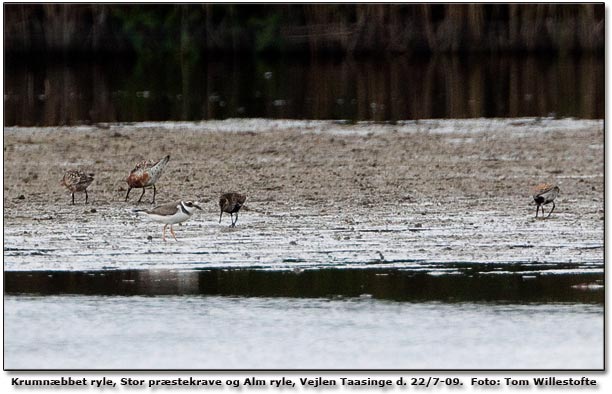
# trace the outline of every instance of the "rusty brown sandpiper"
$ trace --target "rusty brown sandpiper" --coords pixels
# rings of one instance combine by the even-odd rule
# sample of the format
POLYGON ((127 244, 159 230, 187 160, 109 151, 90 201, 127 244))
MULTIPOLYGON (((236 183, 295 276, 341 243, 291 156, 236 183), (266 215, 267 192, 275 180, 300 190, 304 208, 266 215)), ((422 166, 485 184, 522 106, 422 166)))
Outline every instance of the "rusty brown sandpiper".
POLYGON ((125 200, 127 203, 131 189, 136 188, 142 188, 143 190, 138 202, 140 203, 143 196, 144 196, 146 188, 152 187, 154 192, 152 202, 150 203, 155 204, 156 189, 155 184, 160 177, 169 160, 170 156, 168 155, 156 162, 148 160, 143 161, 137 164, 135 168, 130 173, 126 180, 129 186, 125 200))

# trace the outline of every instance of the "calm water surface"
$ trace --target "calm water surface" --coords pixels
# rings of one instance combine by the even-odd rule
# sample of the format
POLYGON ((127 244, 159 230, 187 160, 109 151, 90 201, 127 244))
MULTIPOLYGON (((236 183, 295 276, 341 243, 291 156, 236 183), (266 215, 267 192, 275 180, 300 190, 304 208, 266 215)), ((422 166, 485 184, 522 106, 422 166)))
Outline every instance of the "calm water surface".
POLYGON ((584 289, 585 283, 601 283, 602 274, 542 275, 478 275, 431 275, 393 270, 344 270, 268 271, 219 269, 184 271, 5 272, 4 332, 5 368, 18 369, 344 369, 597 369, 603 368, 603 293, 601 284, 584 289))
MULTIPOLYGON (((5 271, 4 322, 4 366, 8 369, 380 369, 603 369, 603 273, 586 271, 580 264, 553 267, 567 274, 549 274, 528 262, 524 265, 449 264, 417 270, 389 269, 328 269, 285 271, 245 270, 121 270, 74 272, 34 271, 5 271)), ((323 60, 202 59, 181 62, 176 59, 114 59, 94 63, 52 59, 20 60, 6 59, 4 99, 4 126, 34 126, 120 122, 221 119, 243 117, 393 121, 411 119, 546 116, 604 118, 604 59, 597 57, 542 58, 541 57, 474 57, 394 58, 377 61, 323 60)))
POLYGON ((68 59, 8 59, 5 70, 4 125, 67 125, 103 122, 120 122, 251 118, 334 119, 387 121, 440 118, 518 117, 552 117, 604 118, 604 62, 602 57, 500 56, 482 56, 460 57, 439 56, 435 57, 394 57, 370 61, 351 59, 305 59, 217 58, 186 60, 167 58, 108 59, 91 62, 76 61, 68 59))
POLYGON ((599 305, 571 304, 529 304, 525 305, 484 303, 408 303, 372 299, 365 297, 339 300, 315 299, 194 296, 123 297, 119 296, 7 296, 5 300, 5 368, 76 369, 83 368, 106 369, 156 368, 169 369, 201 369, 230 368, 262 369, 359 368, 414 369, 423 368, 476 369, 499 368, 595 369, 603 367, 603 307, 599 305))

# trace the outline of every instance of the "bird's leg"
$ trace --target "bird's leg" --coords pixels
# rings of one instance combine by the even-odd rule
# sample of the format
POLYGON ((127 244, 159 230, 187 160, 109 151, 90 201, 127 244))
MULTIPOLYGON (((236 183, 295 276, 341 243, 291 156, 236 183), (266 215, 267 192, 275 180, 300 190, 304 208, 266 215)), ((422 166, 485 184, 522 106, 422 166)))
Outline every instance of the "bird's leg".
POLYGON ((130 187, 129 187, 127 192, 125 200, 126 202, 128 201, 128 197, 132 188, 130 187))
POLYGON ((550 216, 554 210, 555 209, 555 205, 554 201, 552 202, 553 206, 547 217, 551 217, 550 216))
POLYGON ((85 204, 89 203, 88 202, 88 195, 87 190, 85 190, 86 198, 85 204))
POLYGON ((223 215, 223 210, 221 210, 220 218, 219 221, 219 225, 221 223, 222 213, 223 215))
POLYGON ((538 203, 536 206, 536 214, 535 218, 539 217, 538 216, 539 211, 540 207, 540 206, 538 203))
POLYGON ((233 215, 233 213, 230 213, 231 220, 231 224, 230 227, 235 227, 233 215))
POLYGON ((143 191, 138 201, 138 203, 140 203, 143 196, 144 196, 146 189, 147 188, 143 187, 143 191))
POLYGON ((238 212, 236 212, 236 216, 234 224, 235 227, 236 222, 237 224, 238 216, 238 212))
POLYGON ((167 224, 165 225, 164 225, 162 233, 162 240, 165 241, 166 241, 165 236, 166 227, 169 225, 167 224))
POLYGON ((74 205, 74 192, 72 192, 72 205, 74 205))
MULTIPOLYGON (((153 197, 152 204, 155 204, 155 202, 156 188, 154 184, 153 187, 154 192, 153 197)), ((172 227, 171 228, 172 230, 172 227)))
POLYGON ((170 231, 175 240, 176 242, 177 240, 177 239, 173 230, 173 228, 171 224, 170 227, 170 231))

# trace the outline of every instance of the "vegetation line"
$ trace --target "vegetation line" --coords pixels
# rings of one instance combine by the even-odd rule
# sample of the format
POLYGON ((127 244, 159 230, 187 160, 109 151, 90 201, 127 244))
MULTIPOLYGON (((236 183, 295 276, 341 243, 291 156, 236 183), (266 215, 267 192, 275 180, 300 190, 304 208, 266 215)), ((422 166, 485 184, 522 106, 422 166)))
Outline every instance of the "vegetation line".
POLYGON ((559 53, 582 52, 604 52, 604 3, 596 4, 255 4, 176 4, 140 5, 103 4, 4 4, 4 37, 5 51, 10 54, 51 53, 175 53, 188 56, 205 52, 300 53, 343 55, 360 55, 406 53, 540 52, 545 51, 559 53))

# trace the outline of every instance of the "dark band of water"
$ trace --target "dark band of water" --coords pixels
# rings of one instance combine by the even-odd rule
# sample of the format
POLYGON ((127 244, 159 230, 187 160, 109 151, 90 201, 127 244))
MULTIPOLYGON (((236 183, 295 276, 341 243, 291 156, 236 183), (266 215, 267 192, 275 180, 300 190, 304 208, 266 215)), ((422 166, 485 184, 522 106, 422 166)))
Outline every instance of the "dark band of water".
POLYGON ((361 297, 390 300, 418 302, 427 301, 460 302, 553 302, 604 303, 603 273, 557 274, 543 274, 497 273, 482 271, 471 274, 450 274, 434 275, 412 271, 376 269, 337 269, 292 271, 237 270, 214 269, 185 271, 167 270, 127 270, 80 272, 56 271, 4 272, 5 293, 14 295, 23 294, 56 295, 66 294, 123 296, 144 295, 149 296, 172 295, 211 295, 257 297, 326 298, 361 297))
POLYGON ((63 62, 57 59, 19 61, 9 58, 6 64, 4 102, 4 126, 37 126, 70 125, 111 122, 166 121, 196 121, 212 119, 243 118, 344 119, 358 121, 389 121, 440 118, 552 117, 604 118, 604 62, 602 57, 471 56, 397 57, 372 61, 349 59, 317 61, 296 58, 282 59, 224 58, 188 60, 167 57, 161 58, 139 58, 133 61, 114 58, 104 62, 63 62))

